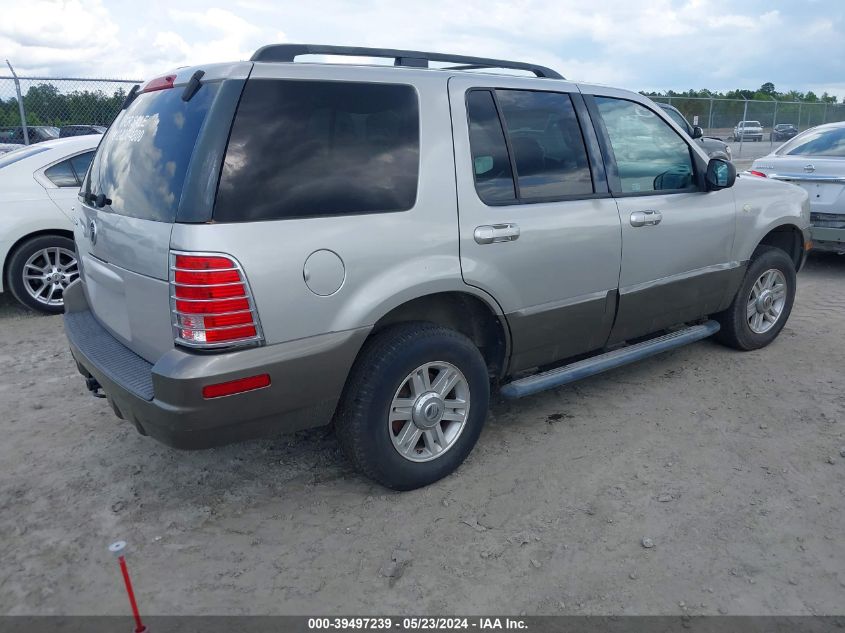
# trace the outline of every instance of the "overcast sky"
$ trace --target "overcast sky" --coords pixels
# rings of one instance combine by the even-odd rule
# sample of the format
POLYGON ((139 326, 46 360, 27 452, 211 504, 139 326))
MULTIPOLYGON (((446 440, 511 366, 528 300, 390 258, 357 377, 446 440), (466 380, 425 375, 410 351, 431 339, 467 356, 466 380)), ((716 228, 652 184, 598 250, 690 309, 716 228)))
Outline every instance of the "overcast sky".
POLYGON ((102 77, 145 79, 177 66, 248 58, 259 45, 278 42, 316 43, 432 50, 537 62, 558 69, 565 77, 639 90, 756 88, 770 80, 778 90, 826 91, 845 98, 845 0, 452 0, 226 0, 183 0, 131 2, 108 0, 0 0, 0 52, 22 75, 102 77))

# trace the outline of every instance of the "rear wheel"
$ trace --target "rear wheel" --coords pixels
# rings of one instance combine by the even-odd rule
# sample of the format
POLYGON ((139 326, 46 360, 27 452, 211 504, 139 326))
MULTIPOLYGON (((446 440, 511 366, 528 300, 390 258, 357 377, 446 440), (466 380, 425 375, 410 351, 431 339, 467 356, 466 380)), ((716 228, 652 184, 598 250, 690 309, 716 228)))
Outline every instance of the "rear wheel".
POLYGON ((783 328, 791 312, 796 288, 796 272, 791 258, 781 249, 761 245, 750 263, 742 283, 729 308, 715 317, 721 325, 721 330, 716 336, 717 340, 731 347, 747 351, 761 348, 772 342, 783 328))
POLYGON ((73 240, 60 235, 44 235, 27 240, 16 248, 9 261, 6 282, 12 293, 19 302, 32 309, 50 314, 62 313, 64 307, 63 294, 68 285, 77 278, 79 273, 78 262, 73 240))
POLYGON ((460 333, 430 323, 407 323, 393 326, 378 334, 366 344, 351 372, 336 419, 337 436, 344 451, 356 467, 369 477, 390 488, 398 490, 409 490, 430 484, 453 472, 465 459, 477 441, 487 414, 489 399, 489 381, 485 361, 475 345, 460 333))

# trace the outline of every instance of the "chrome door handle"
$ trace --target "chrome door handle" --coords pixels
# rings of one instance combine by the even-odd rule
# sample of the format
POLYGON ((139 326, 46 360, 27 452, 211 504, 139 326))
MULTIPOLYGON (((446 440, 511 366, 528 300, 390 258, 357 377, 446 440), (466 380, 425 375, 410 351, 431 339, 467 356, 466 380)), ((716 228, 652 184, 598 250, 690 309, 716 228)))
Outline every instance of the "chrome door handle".
POLYGON ((479 244, 489 244, 499 242, 509 242, 518 239, 520 232, 518 225, 511 223, 501 223, 503 224, 485 225, 476 227, 474 234, 475 241, 479 244))
POLYGON ((630 223, 632 227, 653 226, 659 224, 662 219, 662 215, 661 211, 647 210, 645 211, 640 211, 631 213, 630 218, 630 223))

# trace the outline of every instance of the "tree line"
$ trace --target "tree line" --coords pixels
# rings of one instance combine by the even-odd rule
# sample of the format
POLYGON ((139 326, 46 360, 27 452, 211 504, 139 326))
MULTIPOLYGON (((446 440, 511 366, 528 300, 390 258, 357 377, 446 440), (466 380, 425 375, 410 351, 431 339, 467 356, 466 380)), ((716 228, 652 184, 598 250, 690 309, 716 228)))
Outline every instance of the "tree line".
MULTIPOLYGON (((123 88, 119 88, 110 93, 99 90, 76 90, 69 92, 61 92, 57 86, 47 83, 41 83, 28 88, 22 97, 28 125, 48 125, 59 126, 73 124, 109 125, 117 115, 128 91, 123 88)), ((13 96, 6 99, 0 99, 0 125, 5 126, 21 125, 17 97, 13 96)))
POLYGON ((793 90, 785 92, 780 92, 775 89, 775 85, 771 82, 766 82, 758 90, 737 89, 724 92, 711 91, 707 89, 695 90, 691 89, 683 92, 678 92, 670 90, 665 92, 650 92, 642 91, 641 94, 652 97, 705 98, 747 100, 759 100, 764 101, 768 100, 787 101, 810 103, 834 104, 838 103, 838 97, 825 91, 820 97, 812 91, 804 92, 793 90))
POLYGON ((654 92, 644 91, 640 93, 661 102, 669 102, 683 113, 689 121, 698 116, 698 124, 705 128, 731 128, 743 119, 760 121, 764 127, 771 127, 777 123, 790 123, 802 129, 828 122, 845 120, 845 104, 841 104, 836 96, 824 92, 820 97, 812 91, 804 92, 796 91, 778 92, 772 82, 766 82, 757 90, 746 90, 740 89, 723 92, 711 91, 706 89, 698 90, 654 92))

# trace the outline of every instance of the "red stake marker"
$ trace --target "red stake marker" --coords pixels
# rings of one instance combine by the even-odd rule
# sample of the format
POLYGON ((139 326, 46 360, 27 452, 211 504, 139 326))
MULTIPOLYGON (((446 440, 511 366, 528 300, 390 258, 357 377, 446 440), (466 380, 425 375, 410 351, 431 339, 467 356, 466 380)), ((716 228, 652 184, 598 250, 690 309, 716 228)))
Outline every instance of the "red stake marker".
POLYGON ((118 559, 128 597, 135 621, 135 625, 134 633, 147 633, 147 627, 142 623, 125 559, 124 552, 126 545, 125 541, 117 541, 109 546, 109 551, 115 555, 118 559))

